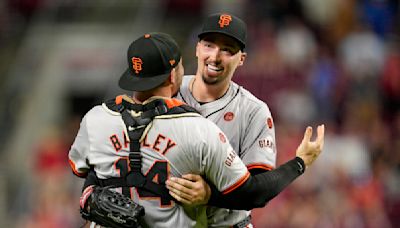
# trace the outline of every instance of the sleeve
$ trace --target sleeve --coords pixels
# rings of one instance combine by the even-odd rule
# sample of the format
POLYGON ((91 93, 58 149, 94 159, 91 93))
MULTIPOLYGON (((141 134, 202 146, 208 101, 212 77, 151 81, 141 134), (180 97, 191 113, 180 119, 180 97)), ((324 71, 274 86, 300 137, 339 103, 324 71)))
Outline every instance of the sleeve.
POLYGON ((69 152, 69 163, 74 174, 79 177, 86 177, 88 171, 90 167, 89 166, 86 161, 88 155, 90 150, 90 145, 88 132, 87 125, 87 115, 86 115, 81 122, 80 127, 80 128, 74 141, 69 152))
POLYGON ((243 161, 246 165, 249 170, 257 169, 267 171, 274 169, 276 164, 276 153, 277 155, 275 136, 275 129, 271 113, 268 107, 264 102, 262 105, 258 105, 256 110, 249 112, 250 114, 246 116, 245 123, 244 132, 240 133, 243 137, 241 140, 241 147, 240 156, 243 161))
POLYGON ((234 190, 240 186, 249 178, 250 174, 244 164, 237 155, 233 149, 224 133, 214 124, 210 124, 211 127, 207 127, 208 131, 202 133, 207 136, 201 145, 203 170, 204 175, 209 181, 215 185, 218 190, 224 194, 226 194, 234 190))
POLYGON ((220 192, 212 185, 210 185, 212 191, 210 201, 209 199, 208 205, 224 208, 240 210, 249 210, 260 207, 264 207, 269 200, 273 199, 277 195, 305 171, 305 165, 302 159, 298 157, 296 157, 274 170, 249 177, 247 181, 238 188, 228 194, 224 194, 220 192))

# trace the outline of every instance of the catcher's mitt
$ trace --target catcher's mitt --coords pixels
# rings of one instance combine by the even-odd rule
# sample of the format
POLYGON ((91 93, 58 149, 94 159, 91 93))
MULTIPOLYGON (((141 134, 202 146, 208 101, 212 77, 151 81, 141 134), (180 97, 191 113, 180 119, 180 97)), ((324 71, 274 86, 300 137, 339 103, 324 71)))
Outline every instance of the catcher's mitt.
POLYGON ((119 228, 123 228, 140 227, 139 218, 145 214, 144 208, 127 197, 117 192, 110 190, 110 187, 89 186, 84 191, 80 200, 80 212, 83 218, 86 220, 92 221, 99 225, 106 227, 119 228))

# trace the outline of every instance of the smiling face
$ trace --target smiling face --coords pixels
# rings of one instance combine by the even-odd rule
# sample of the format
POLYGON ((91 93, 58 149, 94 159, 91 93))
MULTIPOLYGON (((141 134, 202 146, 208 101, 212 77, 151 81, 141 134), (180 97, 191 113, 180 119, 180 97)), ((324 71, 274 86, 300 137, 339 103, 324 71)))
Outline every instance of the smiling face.
POLYGON ((243 65, 246 55, 246 53, 242 52, 239 43, 234 39, 228 36, 222 34, 216 33, 211 33, 206 35, 197 43, 196 52, 196 56, 198 59, 198 67, 197 74, 200 74, 204 82, 205 83, 211 85, 222 83, 229 83, 237 67, 243 65))

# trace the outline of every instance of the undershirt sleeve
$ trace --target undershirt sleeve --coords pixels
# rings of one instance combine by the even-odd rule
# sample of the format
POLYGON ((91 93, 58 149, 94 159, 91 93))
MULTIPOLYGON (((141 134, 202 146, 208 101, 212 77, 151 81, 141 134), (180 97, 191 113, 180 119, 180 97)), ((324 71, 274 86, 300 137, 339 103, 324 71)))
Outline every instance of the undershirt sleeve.
POLYGON ((279 194, 285 188, 305 171, 305 166, 304 162, 300 157, 296 157, 274 170, 265 172, 249 177, 245 183, 233 191, 227 194, 223 194, 217 190, 214 185, 210 185, 212 192, 208 205, 224 208, 240 210, 249 210, 256 208, 264 207, 268 201, 269 201, 279 194))

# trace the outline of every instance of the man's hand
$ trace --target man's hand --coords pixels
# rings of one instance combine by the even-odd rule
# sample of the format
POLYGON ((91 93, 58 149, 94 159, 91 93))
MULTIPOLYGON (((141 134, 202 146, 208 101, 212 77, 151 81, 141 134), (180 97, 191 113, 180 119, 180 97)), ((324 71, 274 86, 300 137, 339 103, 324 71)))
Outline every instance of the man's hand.
POLYGON ((207 204, 210 198, 211 194, 211 190, 209 186, 203 179, 201 176, 193 174, 187 174, 182 176, 182 178, 173 177, 166 181, 166 186, 169 190, 170 195, 180 202, 186 205, 192 206, 201 205, 207 204))
POLYGON ((296 156, 301 158, 304 162, 307 168, 308 167, 317 159, 323 148, 324 142, 324 125, 319 125, 317 129, 317 137, 315 141, 310 141, 312 136, 312 129, 311 127, 307 127, 302 141, 296 151, 296 156))

